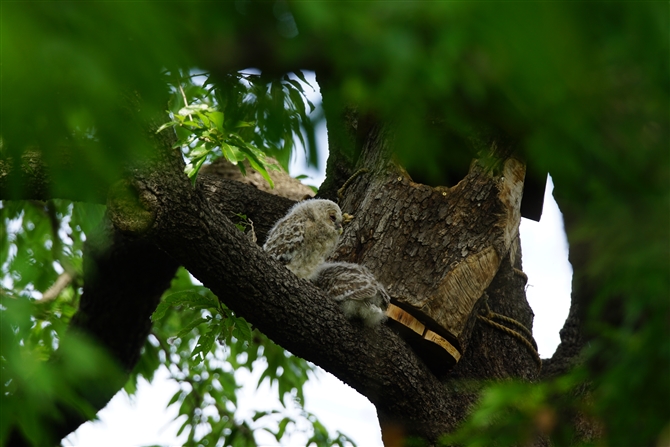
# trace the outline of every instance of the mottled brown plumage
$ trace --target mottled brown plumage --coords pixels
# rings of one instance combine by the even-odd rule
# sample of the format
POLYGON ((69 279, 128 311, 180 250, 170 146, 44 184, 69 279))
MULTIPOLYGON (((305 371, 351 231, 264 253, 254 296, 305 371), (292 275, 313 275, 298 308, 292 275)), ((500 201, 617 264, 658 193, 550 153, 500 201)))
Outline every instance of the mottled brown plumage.
POLYGON ((300 202, 293 206, 286 215, 275 224, 269 233, 263 249, 274 258, 281 262, 298 277, 307 278, 311 275, 316 267, 323 262, 333 252, 342 232, 342 214, 338 205, 330 200, 316 199, 300 202))
POLYGON ((368 326, 374 326, 383 322, 386 318, 385 312, 391 299, 382 285, 377 281, 372 273, 365 266, 351 263, 338 262, 320 264, 315 270, 310 279, 315 285, 321 289, 332 299, 339 302, 344 313, 347 318, 359 318, 368 326))

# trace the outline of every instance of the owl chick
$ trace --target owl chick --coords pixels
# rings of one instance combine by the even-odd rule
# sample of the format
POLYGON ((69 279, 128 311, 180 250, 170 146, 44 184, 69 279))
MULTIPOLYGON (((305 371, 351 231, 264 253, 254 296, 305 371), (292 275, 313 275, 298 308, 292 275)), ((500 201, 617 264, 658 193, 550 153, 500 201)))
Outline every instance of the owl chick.
POLYGON ((330 200, 314 199, 297 203, 289 211, 286 216, 277 221, 269 233, 263 248, 268 254, 282 263, 297 276, 303 278, 308 278, 317 266, 321 263, 333 252, 342 232, 342 214, 338 205, 330 200))
POLYGON ((342 303, 340 305, 347 318, 360 318, 366 326, 375 326, 386 320, 385 312, 391 299, 382 285, 377 281, 372 273, 364 266, 352 263, 338 262, 336 263, 324 263, 318 266, 309 279, 335 301, 342 303))

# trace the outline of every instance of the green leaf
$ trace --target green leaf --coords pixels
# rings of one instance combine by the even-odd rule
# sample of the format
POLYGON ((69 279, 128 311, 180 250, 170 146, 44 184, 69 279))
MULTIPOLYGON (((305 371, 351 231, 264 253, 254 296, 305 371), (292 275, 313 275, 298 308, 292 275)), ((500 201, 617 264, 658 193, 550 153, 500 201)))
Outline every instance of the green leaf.
POLYGON ((213 112, 215 110, 205 104, 192 104, 182 108, 178 111, 178 115, 185 116, 192 115, 208 111, 213 112))
POLYGON ((242 163, 237 164, 237 165, 244 177, 245 175, 246 177, 246 168, 243 163, 242 163))
POLYGON ((223 127, 224 119, 224 114, 221 112, 217 111, 213 111, 208 114, 208 115, 210 119, 214 124, 217 130, 219 130, 222 134, 224 131, 223 127))
POLYGON ((294 89, 289 89, 288 92, 292 103, 296 109, 300 117, 307 120, 304 100, 304 96, 298 91, 294 89))
POLYGON ((176 337, 181 338, 183 337, 196 327, 211 320, 211 317, 203 318, 204 317, 199 317, 189 323, 185 326, 177 333, 176 337))
POLYGON ((190 150, 189 153, 189 157, 193 160, 195 160, 205 156, 210 152, 206 147, 205 144, 201 144, 190 150))
POLYGON ((195 168, 192 164, 187 164, 184 169, 185 174, 190 178, 192 178, 195 168))
POLYGON ((249 145, 245 145, 239 149, 246 154, 250 164, 256 171, 260 173, 263 178, 267 181, 272 188, 274 188, 274 183, 265 168, 264 163, 259 160, 254 153, 253 149, 250 149, 249 145))
POLYGON ((276 410, 272 410, 270 411, 257 411, 255 412, 253 418, 252 416, 252 421, 256 422, 258 420, 262 418, 272 414, 276 414, 277 412, 276 410))
POLYGON ((181 399, 183 392, 182 390, 178 390, 172 397, 168 403, 167 406, 168 407, 172 405, 181 399))
POLYGON ((293 71, 293 73, 305 84, 311 87, 312 87, 311 85, 306 79, 303 72, 299 70, 293 71))
POLYGON ((230 162, 236 166, 238 162, 237 157, 236 157, 232 147, 228 144, 224 142, 222 142, 220 146, 222 150, 222 152, 225 158, 230 162))
POLYGON ((137 377, 133 377, 127 381, 124 386, 124 391, 130 396, 134 396, 137 391, 137 377))
POLYGON ((180 142, 185 145, 190 139, 193 135, 193 132, 187 128, 183 126, 175 126, 175 131, 180 142))
POLYGON ((186 428, 191 426, 191 424, 189 422, 190 419, 187 418, 181 426, 178 431, 176 435, 178 438, 186 428))
POLYGON ((301 93, 304 93, 304 91, 301 84, 295 80, 289 79, 286 81, 291 84, 295 89, 301 93))
POLYGON ((176 121, 171 121, 169 122, 164 124, 159 127, 157 131, 156 129, 156 133, 159 133, 167 128, 172 127, 180 123, 176 121))
POLYGON ((315 112, 313 111, 317 108, 316 107, 308 98, 305 98, 305 99, 308 104, 310 108, 310 113, 315 112))
POLYGON ((195 166, 188 170, 187 174, 191 180, 192 185, 195 186, 195 183, 197 179, 197 175, 199 171, 206 159, 206 157, 204 157, 199 160, 198 161, 195 166))
POLYGON ((235 324, 234 328, 235 332, 235 337, 241 340, 246 341, 250 341, 251 339, 252 330, 250 325, 245 319, 241 318, 235 318, 235 324))
POLYGON ((203 295, 192 289, 190 290, 180 291, 168 295, 163 298, 152 315, 152 321, 157 321, 163 318, 169 307, 187 304, 195 308, 218 308, 218 300, 212 295, 207 294, 203 295))
POLYGON ((207 127, 211 127, 211 122, 209 118, 205 113, 197 112, 196 114, 202 121, 206 128, 207 127))
POLYGON ((208 332, 200 336, 196 345, 193 350, 191 354, 191 359, 199 359, 199 363, 203 362, 206 355, 210 352, 220 330, 220 326, 213 324, 208 332))

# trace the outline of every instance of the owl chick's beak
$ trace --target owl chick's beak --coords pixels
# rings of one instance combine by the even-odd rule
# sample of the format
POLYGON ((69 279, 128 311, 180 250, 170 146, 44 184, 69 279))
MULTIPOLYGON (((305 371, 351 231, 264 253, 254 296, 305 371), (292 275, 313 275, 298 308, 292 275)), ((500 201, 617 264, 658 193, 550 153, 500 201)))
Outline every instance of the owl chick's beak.
POLYGON ((335 225, 335 227, 339 235, 341 235, 343 233, 343 229, 342 224, 341 222, 336 222, 335 225))

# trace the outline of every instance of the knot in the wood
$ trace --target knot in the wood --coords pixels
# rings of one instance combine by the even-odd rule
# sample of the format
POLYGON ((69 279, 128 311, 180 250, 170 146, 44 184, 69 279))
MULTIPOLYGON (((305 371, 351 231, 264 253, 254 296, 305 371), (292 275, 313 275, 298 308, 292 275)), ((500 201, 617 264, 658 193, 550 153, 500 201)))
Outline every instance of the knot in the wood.
POLYGON ((122 232, 126 234, 139 235, 148 231, 152 226, 156 219, 156 212, 157 200, 155 196, 145 189, 138 189, 127 180, 122 180, 117 182, 110 188, 107 203, 107 209, 109 217, 114 226, 122 232))

